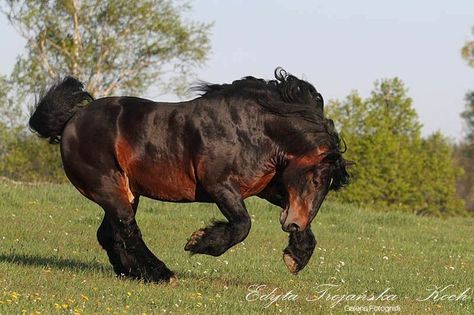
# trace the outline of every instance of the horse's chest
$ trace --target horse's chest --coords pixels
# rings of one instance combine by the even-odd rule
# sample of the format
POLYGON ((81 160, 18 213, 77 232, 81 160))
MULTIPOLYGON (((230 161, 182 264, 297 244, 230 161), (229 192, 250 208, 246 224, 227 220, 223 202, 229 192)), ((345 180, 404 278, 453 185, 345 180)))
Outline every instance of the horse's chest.
POLYGON ((270 172, 266 173, 256 177, 249 180, 242 180, 240 185, 241 187, 241 194, 243 199, 247 198, 248 197, 256 195, 262 191, 269 183, 275 174, 275 170, 270 172))

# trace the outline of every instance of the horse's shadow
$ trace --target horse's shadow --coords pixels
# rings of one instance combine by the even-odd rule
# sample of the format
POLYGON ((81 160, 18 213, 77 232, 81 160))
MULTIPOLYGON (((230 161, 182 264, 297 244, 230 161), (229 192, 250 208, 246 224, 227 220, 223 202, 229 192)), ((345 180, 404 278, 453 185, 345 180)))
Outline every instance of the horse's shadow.
MULTIPOLYGON (((87 272, 100 273, 112 275, 113 271, 111 267, 96 261, 87 262, 74 259, 55 256, 42 256, 33 254, 15 253, 6 254, 4 253, 0 253, 0 263, 7 263, 22 266, 44 267, 45 269, 52 268, 59 270, 83 271, 87 272)), ((206 276, 193 272, 189 273, 185 272, 177 272, 178 279, 183 279, 196 281, 213 283, 217 285, 226 286, 230 285, 234 286, 247 287, 253 284, 253 282, 248 282, 243 280, 224 277, 214 277, 206 276)))
POLYGON ((70 270, 80 270, 100 272, 109 273, 110 271, 108 266, 99 262, 95 261, 86 262, 74 259, 55 256, 42 256, 33 254, 13 253, 8 254, 0 253, 0 262, 4 262, 12 264, 23 266, 31 266, 38 267, 51 268, 63 270, 67 269, 70 270))

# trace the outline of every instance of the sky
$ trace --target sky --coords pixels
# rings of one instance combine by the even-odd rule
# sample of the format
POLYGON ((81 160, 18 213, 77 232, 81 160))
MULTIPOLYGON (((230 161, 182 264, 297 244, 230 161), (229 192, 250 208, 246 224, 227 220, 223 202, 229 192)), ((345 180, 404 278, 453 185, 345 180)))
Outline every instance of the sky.
MULTIPOLYGON (((461 139, 463 135, 462 121, 459 116, 465 106, 464 96, 467 91, 474 88, 474 72, 461 57, 460 51, 465 41, 474 39, 472 32, 474 25, 474 0, 435 1, 419 0, 414 1, 406 0, 391 1, 373 0, 344 1, 340 0, 325 1, 309 0, 282 1, 278 0, 226 0, 191 0, 192 10, 186 14, 187 19, 204 22, 212 22, 211 44, 212 50, 205 65, 195 70, 196 79, 217 83, 229 82, 248 75, 272 80, 274 68, 283 66, 287 71, 312 83, 326 99, 342 99, 355 89, 364 97, 368 97, 377 79, 399 77, 405 84, 423 126, 423 136, 439 130, 453 139, 461 139)), ((9 74, 17 56, 23 52, 24 42, 8 24, 5 18, 0 16, 0 39, 5 46, 0 50, 0 73, 9 74)), ((151 88, 145 96, 157 100, 178 100, 175 96, 151 88)))

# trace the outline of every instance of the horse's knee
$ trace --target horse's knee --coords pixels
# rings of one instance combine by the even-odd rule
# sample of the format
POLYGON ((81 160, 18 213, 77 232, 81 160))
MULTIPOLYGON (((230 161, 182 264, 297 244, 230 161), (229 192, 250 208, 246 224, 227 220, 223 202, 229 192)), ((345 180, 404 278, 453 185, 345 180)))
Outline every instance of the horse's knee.
POLYGON ((242 221, 237 224, 234 224, 234 230, 235 240, 236 242, 240 242, 244 240, 248 235, 250 231, 251 227, 251 222, 250 218, 246 218, 246 219, 242 221))

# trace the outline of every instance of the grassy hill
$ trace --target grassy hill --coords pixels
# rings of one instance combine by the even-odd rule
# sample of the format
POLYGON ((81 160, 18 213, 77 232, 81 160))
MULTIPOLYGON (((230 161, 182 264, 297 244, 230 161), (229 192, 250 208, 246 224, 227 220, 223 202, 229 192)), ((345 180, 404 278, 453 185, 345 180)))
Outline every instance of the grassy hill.
POLYGON ((310 263, 298 276, 291 276, 282 262, 281 252, 287 243, 287 235, 280 229, 278 209, 259 199, 248 199, 246 203, 252 216, 253 228, 246 241, 217 258, 198 255, 190 257, 183 249, 189 234, 221 214, 214 205, 164 203, 142 199, 138 213, 138 220, 145 240, 156 255, 175 271, 180 281, 178 287, 151 284, 115 278, 104 252, 97 243, 95 234, 102 217, 102 209, 84 198, 70 185, 29 185, 0 181, 0 314, 63 313, 73 314, 108 313, 159 314, 232 313, 337 314, 360 307, 378 306, 398 308, 402 314, 442 313, 449 314, 474 314, 474 219, 465 218, 439 219, 396 213, 375 212, 330 202, 325 204, 313 223, 318 245, 310 263), (256 285, 263 285, 259 293, 249 294, 256 285), (285 299, 269 299, 290 292, 285 299), (440 292, 437 296, 433 293, 437 286, 440 292), (379 301, 367 301, 371 296, 379 301))

